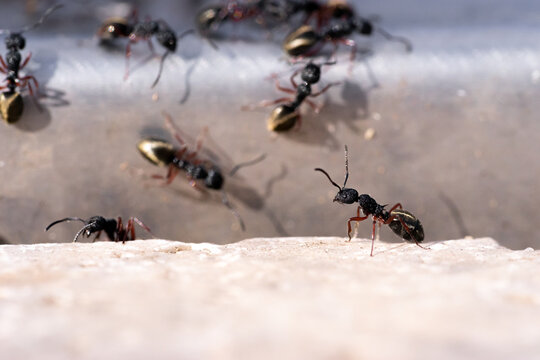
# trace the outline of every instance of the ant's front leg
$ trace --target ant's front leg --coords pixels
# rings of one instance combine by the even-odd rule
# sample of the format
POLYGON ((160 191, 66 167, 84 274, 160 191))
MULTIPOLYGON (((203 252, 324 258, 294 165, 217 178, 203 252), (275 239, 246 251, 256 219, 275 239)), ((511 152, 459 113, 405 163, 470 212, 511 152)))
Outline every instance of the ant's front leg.
POLYGON ((0 54, 0 72, 4 73, 5 75, 7 72, 7 70, 8 68, 2 56, 0 54))
POLYGON ((354 67, 354 61, 356 57, 357 48, 356 43, 354 40, 350 39, 340 39, 339 42, 347 46, 351 47, 350 60, 349 68, 348 72, 350 76, 351 75, 354 67))
POLYGON ((28 63, 32 55, 31 51, 27 56, 26 58, 19 68, 19 70, 22 70, 28 63))
POLYGON ((322 89, 319 91, 310 95, 310 97, 317 97, 324 93, 325 92, 331 87, 334 86, 339 85, 342 83, 340 82, 335 82, 327 85, 322 89))
POLYGON ((347 241, 351 241, 351 230, 352 232, 351 223, 352 221, 359 222, 364 220, 368 218, 369 215, 368 215, 361 217, 360 214, 360 207, 358 207, 357 210, 357 216, 355 217, 351 217, 348 221, 348 234, 349 240, 347 241))

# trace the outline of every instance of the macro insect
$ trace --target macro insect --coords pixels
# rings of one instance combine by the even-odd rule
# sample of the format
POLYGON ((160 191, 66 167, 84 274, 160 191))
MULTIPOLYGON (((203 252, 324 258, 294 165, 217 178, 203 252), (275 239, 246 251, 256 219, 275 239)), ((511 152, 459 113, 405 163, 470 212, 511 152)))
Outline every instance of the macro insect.
POLYGON ((257 107, 264 107, 273 105, 283 103, 274 109, 267 121, 267 127, 269 131, 281 132, 289 130, 297 124, 300 125, 301 121, 301 116, 298 109, 304 101, 311 106, 317 114, 321 109, 312 101, 308 97, 316 97, 324 93, 331 87, 340 83, 331 83, 327 85, 319 91, 314 93, 311 86, 319 82, 321 74, 321 66, 326 65, 332 65, 336 62, 326 62, 319 65, 310 61, 301 69, 296 70, 290 77, 290 81, 292 85, 292 89, 280 86, 279 80, 275 77, 275 85, 278 90, 293 95, 292 97, 284 97, 273 100, 267 100, 252 106, 243 106, 242 110, 250 110, 257 107), (299 73, 302 81, 299 85, 294 79, 299 73))
POLYGON ((365 220, 371 215, 373 221, 372 236, 372 243, 370 256, 373 256, 375 236, 376 224, 379 223, 379 231, 382 224, 388 225, 395 234, 407 241, 415 242, 419 247, 423 248, 420 244, 424 239, 424 230, 419 220, 411 213, 403 209, 400 203, 395 204, 389 211, 384 208, 388 205, 380 205, 368 194, 359 194, 357 190, 345 187, 349 176, 348 165, 348 150, 345 145, 345 165, 346 173, 344 183, 342 187, 335 183, 327 172, 319 167, 314 170, 324 173, 331 183, 339 189, 333 201, 342 204, 353 204, 358 202, 357 215, 348 219, 348 232, 349 242, 351 239, 351 222, 359 222, 365 220), (362 209, 364 216, 359 215, 362 209))
MULTIPOLYGON (((202 147, 202 135, 198 139, 194 150, 189 148, 181 136, 179 131, 174 124, 170 115, 164 112, 166 126, 181 147, 176 147, 172 144, 162 139, 151 137, 142 139, 137 145, 137 148, 143 157, 154 165, 168 167, 168 171, 165 177, 156 174, 152 177, 159 179, 165 179, 165 184, 170 184, 175 178, 177 174, 181 171, 185 173, 191 186, 200 189, 200 183, 205 189, 220 191, 222 203, 231 211, 236 218, 242 230, 245 231, 245 225, 241 217, 229 202, 227 194, 224 189, 225 178, 224 174, 218 165, 210 160, 202 159, 198 154, 202 147)), ((254 160, 236 165, 231 170, 228 175, 232 176, 242 167, 254 164, 263 160, 265 156, 263 155, 254 160)))
POLYGON ((412 45, 409 40, 403 37, 395 36, 377 26, 370 20, 357 16, 353 16, 353 12, 349 13, 344 10, 339 11, 334 10, 332 17, 336 18, 320 30, 310 25, 303 25, 290 33, 285 39, 282 46, 285 53, 292 57, 309 57, 318 54, 322 49, 326 43, 332 43, 334 47, 333 53, 335 53, 339 44, 343 44, 347 46, 351 47, 350 61, 353 62, 355 58, 357 50, 356 42, 349 38, 352 34, 356 32, 362 35, 369 36, 377 32, 389 40, 401 42, 405 47, 408 52, 412 50, 412 45))
POLYGON ((31 96, 35 96, 34 92, 39 89, 39 85, 34 76, 29 75, 21 77, 19 73, 29 62, 32 54, 30 52, 23 62, 20 50, 24 49, 26 44, 26 40, 23 34, 40 26, 51 13, 64 5, 58 4, 46 10, 38 21, 19 30, 15 31, 7 29, 0 30, 0 34, 8 34, 5 40, 7 51, 4 59, 0 54, 0 72, 6 74, 5 85, 0 86, 0 90, 8 89, 0 94, 0 113, 2 117, 6 122, 11 123, 17 122, 24 110, 24 103, 21 95, 19 91, 27 88, 31 96))
POLYGON ((131 46, 140 41, 146 41, 152 53, 155 53, 151 40, 153 36, 160 45, 165 48, 165 53, 161 56, 158 74, 151 87, 152 89, 156 86, 160 79, 165 59, 171 53, 175 52, 179 41, 187 35, 195 31, 192 29, 186 30, 178 36, 164 20, 146 20, 141 22, 137 20, 137 16, 134 12, 130 19, 115 17, 107 19, 98 30, 97 34, 101 41, 105 43, 118 38, 129 38, 125 53, 126 59, 126 68, 124 78, 125 81, 129 76, 129 62, 131 55, 131 46))
POLYGON ((102 230, 106 234, 110 241, 118 242, 120 241, 124 243, 127 241, 135 240, 135 223, 152 235, 151 230, 136 217, 130 217, 125 227, 121 217, 107 219, 101 216, 93 216, 86 220, 76 217, 69 217, 55 221, 48 225, 44 230, 47 231, 56 224, 64 222, 75 221, 81 221, 84 225, 76 234, 73 240, 75 243, 81 234, 84 236, 89 237, 96 232, 96 235, 93 241, 95 241, 100 237, 102 230))

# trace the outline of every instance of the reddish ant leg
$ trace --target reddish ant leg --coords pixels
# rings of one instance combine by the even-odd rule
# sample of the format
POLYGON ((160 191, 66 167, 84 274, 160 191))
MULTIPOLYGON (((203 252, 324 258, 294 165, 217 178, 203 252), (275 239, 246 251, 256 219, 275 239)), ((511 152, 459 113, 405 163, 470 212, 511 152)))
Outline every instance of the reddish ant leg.
POLYGON ((258 104, 252 105, 245 105, 240 108, 244 111, 249 110, 253 110, 260 107, 266 107, 277 104, 292 101, 293 99, 285 97, 274 100, 268 100, 262 101, 258 104))

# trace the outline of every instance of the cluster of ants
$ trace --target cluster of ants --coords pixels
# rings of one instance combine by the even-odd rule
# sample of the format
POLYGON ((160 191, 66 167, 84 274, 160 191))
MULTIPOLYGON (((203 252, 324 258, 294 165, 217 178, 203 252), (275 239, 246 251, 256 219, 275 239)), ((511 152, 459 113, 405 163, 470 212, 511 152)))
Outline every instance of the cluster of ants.
MULTIPOLYGON (((210 6, 202 10, 195 19, 199 34, 205 38, 217 49, 213 41, 223 24, 251 19, 265 28, 291 22, 294 17, 302 17, 301 25, 290 32, 283 42, 283 50, 295 63, 321 55, 321 51, 326 44, 334 45, 333 52, 321 64, 309 59, 304 67, 293 72, 290 78, 291 88, 282 87, 275 76, 275 87, 290 96, 262 102, 255 106, 279 105, 272 111, 267 123, 268 130, 278 132, 287 131, 300 124, 301 118, 299 108, 306 101, 317 113, 319 109, 310 98, 319 96, 338 83, 332 83, 315 92, 311 88, 320 81, 322 66, 335 64, 334 56, 340 43, 351 47, 350 62, 354 61, 357 50, 356 43, 350 37, 355 33, 367 36, 378 33, 390 40, 395 40, 404 44, 407 51, 412 49, 410 42, 404 38, 391 35, 366 18, 360 17, 352 7, 344 1, 276 0, 264 0, 246 1, 225 0, 222 4, 210 6), (300 73, 301 83, 294 80, 300 73)), ((154 165, 169 167, 166 176, 154 175, 167 183, 171 183, 179 172, 183 172, 193 187, 200 187, 221 192, 223 204, 233 213, 243 231, 246 227, 240 216, 231 205, 223 188, 225 180, 224 174, 217 164, 200 156, 202 139, 198 140, 194 149, 189 148, 168 114, 164 113, 166 126, 180 146, 158 138, 145 138, 138 143, 137 147, 142 156, 154 165)), ((376 224, 389 226, 393 232, 405 240, 414 242, 418 245, 424 238, 423 228, 419 220, 398 203, 388 210, 366 194, 359 195, 356 190, 345 187, 348 179, 348 149, 345 145, 345 160, 346 176, 342 187, 335 183, 326 171, 320 168, 314 170, 322 172, 339 190, 333 201, 343 204, 358 204, 356 216, 348 219, 348 235, 351 240, 351 223, 365 220, 371 216, 373 220, 371 256, 375 237, 376 224)), ((30 61, 30 53, 23 62, 20 52, 25 46, 24 33, 40 26, 51 13, 63 6, 55 5, 47 10, 37 22, 18 31, 0 30, 0 34, 8 33, 5 42, 7 48, 6 61, 0 56, 0 72, 6 74, 5 83, 0 89, 5 91, 0 94, 0 114, 9 123, 17 121, 23 112, 23 101, 19 91, 26 88, 33 97, 39 82, 32 76, 20 77, 19 72, 30 61)), ((151 87, 158 83, 163 69, 163 64, 168 55, 176 50, 178 41, 195 30, 187 30, 178 36, 164 20, 149 20, 139 21, 135 13, 130 18, 109 18, 96 31, 101 42, 108 42, 123 38, 127 38, 125 79, 129 76, 129 62, 132 45, 140 41, 146 41, 153 53, 152 37, 166 50, 160 60, 159 72, 151 87)), ((103 231, 110 240, 123 242, 135 239, 135 223, 151 234, 149 227, 135 217, 131 217, 124 226, 122 219, 107 219, 100 216, 94 216, 86 220, 76 217, 69 217, 55 221, 46 227, 46 231, 56 224, 69 221, 81 221, 84 225, 74 236, 74 242, 82 235, 88 237, 96 233, 96 240, 103 231)), ((254 164, 262 160, 262 156, 254 160, 235 166, 228 175, 232 176, 241 167, 254 164)), ((254 106, 246 106, 242 109, 250 109, 254 106)))

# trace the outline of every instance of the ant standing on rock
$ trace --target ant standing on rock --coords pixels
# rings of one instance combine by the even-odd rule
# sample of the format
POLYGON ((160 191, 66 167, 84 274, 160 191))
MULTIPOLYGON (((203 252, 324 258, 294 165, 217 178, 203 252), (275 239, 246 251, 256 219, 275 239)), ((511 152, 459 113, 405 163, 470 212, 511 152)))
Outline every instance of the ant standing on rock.
POLYGON ((106 20, 102 25, 98 31, 98 37, 103 41, 107 41, 118 38, 130 38, 126 48, 126 67, 124 81, 129 77, 129 60, 131 56, 131 45, 143 40, 147 42, 150 49, 153 54, 155 53, 151 40, 154 35, 159 44, 163 46, 166 50, 161 59, 158 74, 151 87, 154 88, 159 81, 162 72, 164 61, 169 54, 176 51, 177 42, 187 35, 195 31, 192 29, 187 30, 178 36, 176 34, 164 20, 146 20, 142 22, 138 21, 134 12, 132 21, 121 18, 111 18, 106 20))
POLYGON ((23 112, 24 104, 21 96, 17 89, 24 89, 26 86, 31 95, 35 96, 32 84, 33 82, 36 92, 40 86, 34 76, 28 76, 20 77, 19 73, 28 63, 31 57, 31 52, 23 62, 20 50, 25 49, 26 40, 23 36, 24 33, 34 29, 41 25, 50 14, 64 5, 58 4, 46 10, 42 16, 35 24, 27 26, 18 31, 12 31, 8 29, 4 29, 0 30, 0 34, 8 33, 8 35, 5 39, 5 44, 8 51, 4 60, 0 55, 0 72, 7 75, 5 79, 6 85, 0 86, 0 90, 8 89, 0 94, 0 112, 5 121, 9 123, 15 122, 19 119, 23 112))
POLYGON ((123 227, 122 218, 118 216, 117 220, 113 219, 109 219, 99 216, 94 216, 86 220, 76 217, 70 217, 55 221, 46 227, 45 231, 47 231, 53 226, 59 223, 69 221, 82 221, 85 225, 77 233, 72 241, 77 242, 78 237, 82 234, 87 237, 94 233, 97 233, 94 239, 95 242, 99 238, 102 231, 106 233, 110 241, 118 242, 121 241, 124 243, 127 241, 135 240, 135 235, 134 224, 136 223, 149 233, 153 235, 148 227, 138 219, 135 217, 130 217, 126 226, 123 227))
POLYGON ((320 168, 316 168, 315 171, 320 171, 328 178, 331 183, 339 189, 333 201, 343 204, 353 204, 358 201, 357 216, 351 217, 348 221, 348 232, 349 242, 351 239, 351 221, 359 222, 365 220, 371 215, 373 220, 372 237, 372 244, 370 256, 373 256, 376 223, 379 223, 379 231, 382 224, 388 225, 392 230, 396 234, 407 241, 414 241, 419 247, 424 248, 420 244, 424 238, 424 230, 419 220, 411 213, 403 209, 400 203, 395 204, 389 211, 385 210, 386 205, 379 205, 369 194, 358 194, 357 190, 350 188, 345 188, 349 176, 348 167, 348 150, 345 144, 345 161, 346 173, 343 187, 341 187, 333 181, 327 172, 320 168), (361 209, 365 216, 360 216, 361 209))
POLYGON ((312 85, 319 83, 321 72, 321 66, 326 65, 332 65, 336 62, 328 62, 318 65, 310 61, 303 69, 296 70, 291 76, 290 79, 293 89, 286 88, 281 86, 276 76, 272 76, 275 80, 275 85, 277 89, 286 93, 295 95, 292 97, 284 97, 274 100, 269 100, 263 101, 256 105, 248 106, 243 106, 241 110, 250 110, 257 107, 264 107, 282 103, 286 103, 275 108, 272 112, 267 122, 267 127, 269 131, 274 131, 278 132, 290 130, 296 124, 300 125, 301 121, 301 116, 298 109, 304 101, 310 105, 317 114, 321 109, 307 97, 316 97, 324 93, 331 87, 340 83, 332 83, 327 85, 322 89, 316 93, 312 93, 312 85), (299 73, 302 80, 300 84, 296 84, 295 78, 299 73))

